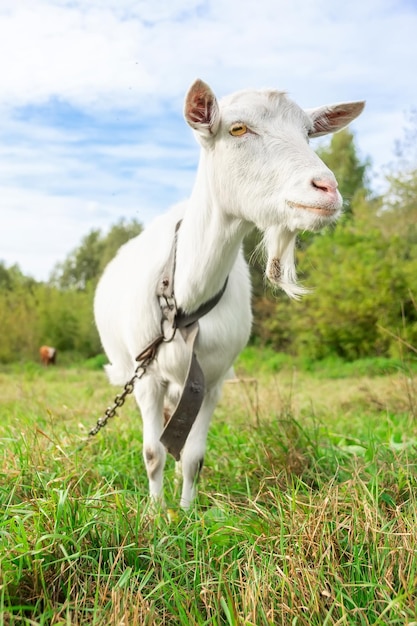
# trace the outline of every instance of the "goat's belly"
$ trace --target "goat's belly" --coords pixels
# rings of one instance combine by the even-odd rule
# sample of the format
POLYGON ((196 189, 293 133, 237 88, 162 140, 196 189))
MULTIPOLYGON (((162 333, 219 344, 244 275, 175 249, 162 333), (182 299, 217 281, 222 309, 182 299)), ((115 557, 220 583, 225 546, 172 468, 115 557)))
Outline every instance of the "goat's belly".
POLYGON ((218 382, 228 376, 231 369, 236 358, 247 343, 249 336, 249 332, 236 333, 236 329, 233 335, 231 332, 228 336, 219 338, 217 337, 209 339, 203 338, 196 351, 197 357, 205 374, 206 387, 210 388, 218 382))
POLYGON ((244 292, 240 294, 241 298, 229 298, 210 314, 200 320, 200 331, 196 351, 204 372, 208 386, 215 383, 217 379, 226 377, 236 358, 248 342, 251 330, 252 317, 249 291, 245 296, 244 292))

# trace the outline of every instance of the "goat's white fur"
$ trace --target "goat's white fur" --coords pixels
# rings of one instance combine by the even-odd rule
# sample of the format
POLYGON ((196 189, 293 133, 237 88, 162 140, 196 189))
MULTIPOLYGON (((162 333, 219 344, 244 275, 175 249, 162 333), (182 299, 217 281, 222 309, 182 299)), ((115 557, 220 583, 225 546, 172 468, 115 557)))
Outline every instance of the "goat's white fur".
MULTIPOLYGON (((215 308, 200 320, 200 330, 196 345, 196 354, 205 376, 206 388, 204 401, 181 454, 183 480, 181 506, 186 509, 195 497, 196 480, 203 462, 210 419, 220 395, 222 384, 238 354, 247 343, 251 327, 251 296, 249 272, 241 250, 242 239, 256 225, 263 233, 268 258, 266 275, 293 297, 301 296, 303 289, 297 285, 294 258, 295 237, 299 230, 317 230, 336 219, 340 213, 342 201, 333 175, 308 145, 308 137, 333 132, 345 126, 362 111, 364 103, 358 102, 323 107, 305 112, 280 91, 242 91, 218 101, 209 87, 198 79, 189 90, 185 103, 185 116, 202 148, 195 184, 189 200, 156 219, 144 232, 124 245, 107 267, 98 285, 95 300, 95 316, 102 343, 110 362, 106 369, 111 383, 122 385, 134 374, 135 358, 160 331, 160 310, 155 290, 172 245, 176 222, 183 219, 178 234, 175 280, 175 293, 178 306, 186 312, 192 312, 218 292, 229 277, 225 293, 215 308), (247 131, 238 137, 229 132, 235 123, 243 124, 247 131)), ((172 342, 161 346, 156 359, 142 379, 136 383, 134 393, 143 418, 143 451, 151 496, 162 501, 163 475, 166 452, 159 439, 163 429, 164 406, 174 407, 181 394, 189 358, 182 336, 178 333, 172 342)))

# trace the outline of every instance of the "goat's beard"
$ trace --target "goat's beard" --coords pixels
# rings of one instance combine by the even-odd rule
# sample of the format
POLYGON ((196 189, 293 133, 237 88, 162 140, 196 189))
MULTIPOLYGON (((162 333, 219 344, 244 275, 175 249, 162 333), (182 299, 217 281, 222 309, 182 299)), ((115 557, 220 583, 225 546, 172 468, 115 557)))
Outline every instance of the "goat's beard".
POLYGON ((267 254, 266 275, 267 279, 275 286, 280 288, 287 293, 290 298, 297 299, 309 292, 309 290, 298 284, 295 263, 295 250, 297 231, 291 231, 284 226, 273 226, 266 229, 264 233, 263 242, 267 254))

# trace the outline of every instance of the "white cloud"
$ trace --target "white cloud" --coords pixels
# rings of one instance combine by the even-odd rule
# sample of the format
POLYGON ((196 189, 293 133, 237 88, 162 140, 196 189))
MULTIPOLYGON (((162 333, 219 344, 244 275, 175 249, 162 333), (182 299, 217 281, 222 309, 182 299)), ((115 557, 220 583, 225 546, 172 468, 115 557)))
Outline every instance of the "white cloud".
POLYGON ((102 229, 104 233, 110 224, 114 223, 124 216, 146 222, 151 218, 150 210, 143 206, 140 210, 131 204, 123 204, 125 197, 118 203, 117 198, 104 201, 91 201, 84 198, 53 195, 40 192, 24 191, 18 188, 8 187, 2 189, 0 208, 1 219, 0 242, 0 261, 4 261, 8 266, 17 262, 23 271, 27 274, 43 280, 47 280, 54 265, 58 262, 64 260, 69 253, 79 245, 82 236, 93 229, 102 229))
POLYGON ((0 69, 2 77, 1 101, 13 104, 41 101, 56 96, 80 105, 96 108, 146 106, 146 96, 178 97, 197 74, 209 79, 223 92, 249 85, 273 85, 302 93, 310 86, 314 98, 316 85, 330 91, 335 84, 353 80, 379 78, 387 71, 390 80, 396 82, 398 77, 398 54, 407 58, 411 68, 416 56, 416 46, 412 44, 417 23, 416 12, 387 0, 355 1, 334 8, 330 0, 306 1, 263 0, 248 6, 238 0, 199 2, 95 2, 62 2, 21 0, 18 4, 12 0, 0 14, 0 69))

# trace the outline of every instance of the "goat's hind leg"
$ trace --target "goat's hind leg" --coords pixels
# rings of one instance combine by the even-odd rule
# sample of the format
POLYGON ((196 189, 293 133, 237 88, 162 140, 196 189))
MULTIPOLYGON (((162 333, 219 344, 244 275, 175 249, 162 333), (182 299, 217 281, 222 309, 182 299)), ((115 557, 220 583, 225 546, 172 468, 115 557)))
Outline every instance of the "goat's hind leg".
POLYGON ((163 495, 163 475, 166 459, 166 451, 160 439, 164 426, 164 418, 163 414, 165 390, 161 384, 150 376, 148 376, 136 382, 134 394, 142 416, 143 426, 143 455, 149 482, 149 492, 152 499, 163 504, 164 500, 163 495))

